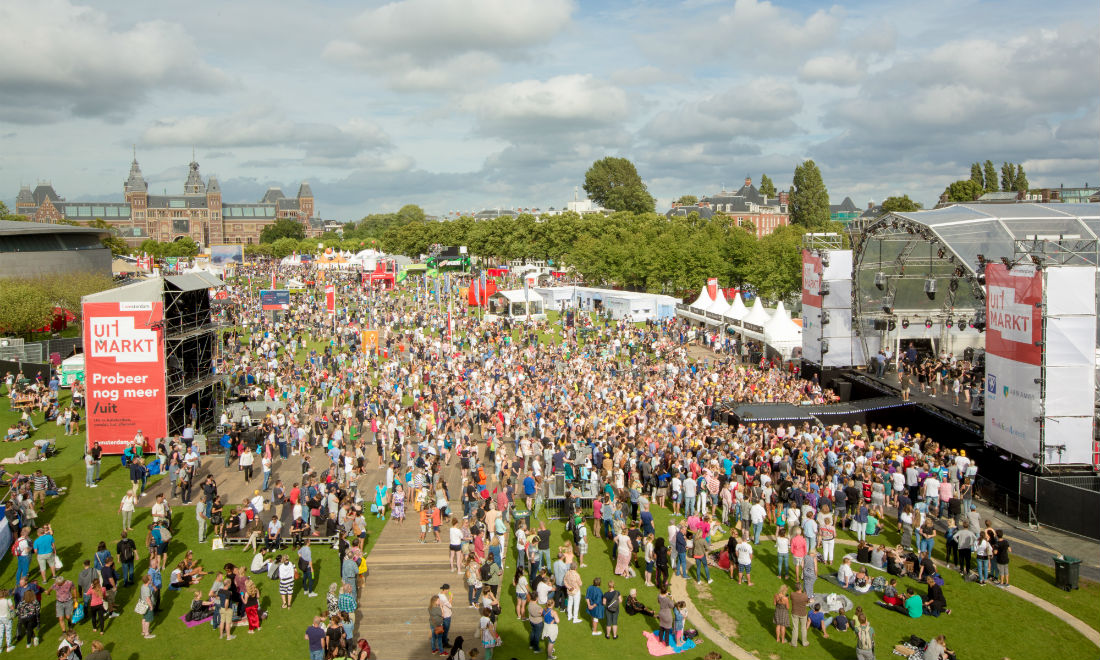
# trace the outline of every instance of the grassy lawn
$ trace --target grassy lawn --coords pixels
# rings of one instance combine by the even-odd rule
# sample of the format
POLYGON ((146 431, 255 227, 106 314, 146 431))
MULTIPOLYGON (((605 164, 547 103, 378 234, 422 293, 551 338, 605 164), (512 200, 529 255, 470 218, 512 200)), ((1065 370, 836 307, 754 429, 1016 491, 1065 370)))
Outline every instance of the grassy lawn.
MULTIPOLYGON (((559 658, 573 660, 599 660, 618 657, 648 657, 642 632, 658 630, 656 619, 639 615, 631 616, 621 609, 619 619, 619 640, 609 640, 591 635, 591 623, 586 613, 583 592, 596 576, 601 577, 604 589, 609 579, 614 579, 618 590, 626 597, 631 588, 636 588, 640 600, 656 611, 657 589, 644 586, 643 575, 629 580, 614 576, 614 552, 611 541, 595 538, 589 520, 589 554, 584 558, 589 567, 579 569, 583 582, 580 612, 582 623, 573 625, 566 620, 564 611, 558 611, 562 621, 555 651, 559 658)), ((498 622, 498 629, 505 644, 496 654, 496 658, 545 659, 545 644, 540 655, 528 649, 529 626, 515 618, 515 590, 512 584, 516 563, 516 552, 513 543, 506 564, 501 591, 502 614, 498 622)), ((551 556, 555 556, 558 547, 572 540, 572 533, 565 530, 564 522, 548 520, 548 527, 552 533, 551 556)), ((688 660, 701 660, 708 652, 718 650, 714 644, 700 638, 695 649, 676 656, 688 660)), ((655 528, 659 531, 667 526, 670 513, 666 510, 654 510, 655 528)))
MULTIPOLYGON (((293 607, 288 610, 280 608, 276 584, 262 575, 257 582, 262 594, 262 607, 271 612, 261 631, 251 636, 239 627, 237 640, 219 641, 211 626, 187 629, 179 618, 188 611, 192 592, 163 590, 162 609, 153 625, 154 640, 141 639, 139 618, 133 611, 138 587, 120 589, 117 602, 121 616, 111 620, 102 638, 83 622, 77 627, 85 643, 99 637, 116 658, 189 658, 224 655, 228 652, 237 657, 254 656, 275 648, 294 649, 285 653, 305 654, 304 631, 314 615, 325 610, 324 593, 331 582, 340 580, 337 556, 333 549, 319 546, 313 551, 318 580, 318 598, 305 600, 297 590, 293 607)), ((59 553, 65 565, 64 574, 75 582, 83 560, 91 558, 99 541, 105 541, 113 554, 122 524, 117 512, 120 499, 129 486, 128 477, 115 457, 104 457, 102 479, 97 489, 85 489, 83 461, 84 436, 65 437, 58 426, 42 424, 32 438, 56 437, 60 452, 57 457, 25 467, 40 468, 70 490, 67 495, 51 499, 38 510, 40 523, 48 522, 54 527, 59 553)), ((216 571, 228 562, 248 564, 252 555, 234 547, 212 552, 209 542, 198 545, 192 507, 175 505, 172 525, 177 532, 169 546, 168 565, 173 568, 189 548, 207 569, 216 571)), ((54 598, 50 594, 43 599, 42 647, 27 649, 21 644, 14 653, 14 657, 39 658, 51 656, 61 633, 54 611, 54 598)), ((139 575, 148 569, 143 530, 150 520, 148 508, 139 509, 134 518, 134 537, 139 547, 139 561, 134 569, 139 575)), ((11 586, 17 566, 10 553, 0 561, 0 583, 11 586)), ((375 541, 383 523, 368 515, 368 543, 375 541)), ((12 456, 25 442, 0 445, 0 458, 12 456)), ((0 424, 4 429, 17 417, 0 404, 0 424)), ((198 586, 205 596, 214 578, 207 575, 198 586)), ((32 575, 37 576, 37 563, 32 560, 32 575)), ((167 584, 170 569, 162 571, 167 584)))
MULTIPOLYGON (((912 620, 875 606, 876 594, 850 597, 864 607, 878 633, 878 658, 889 657, 889 647, 914 633, 928 639, 942 632, 965 659, 1055 657, 1069 659, 1097 657, 1097 648, 1061 620, 995 587, 964 584, 958 575, 945 570, 947 600, 954 611, 950 616, 912 620)), ((111 620, 102 640, 116 658, 192 658, 205 656, 256 657, 305 655, 304 629, 325 607, 323 592, 339 577, 335 551, 318 547, 314 552, 320 598, 304 600, 299 592, 291 610, 279 608, 276 585, 265 578, 258 579, 263 607, 271 613, 258 635, 241 634, 231 642, 219 641, 210 626, 188 629, 179 619, 189 608, 191 593, 165 590, 152 641, 140 638, 140 619, 133 611, 137 588, 121 589, 118 600, 121 617, 111 620)), ((33 438, 55 437, 61 453, 57 457, 25 467, 42 469, 70 492, 39 507, 39 521, 53 524, 66 576, 74 580, 84 559, 90 558, 101 540, 113 551, 121 525, 117 504, 130 483, 117 458, 105 457, 102 483, 95 489, 84 488, 83 435, 67 438, 53 424, 43 425, 33 438)), ((818 633, 807 650, 775 645, 771 601, 780 581, 775 574, 774 544, 768 540, 759 546, 753 572, 756 587, 739 587, 717 568, 712 566, 713 585, 688 586, 697 608, 734 641, 762 658, 853 658, 854 635, 838 633, 824 642, 818 633)), ((592 636, 582 602, 580 625, 562 621, 557 647, 559 657, 570 660, 595 660, 613 656, 646 657, 642 632, 657 630, 656 620, 620 613, 620 640, 612 641, 592 636)), ((1100 586, 1083 580, 1081 590, 1067 593, 1053 587, 1053 569, 1013 558, 1013 583, 1063 608, 1095 627, 1100 620, 1100 586)), ((252 555, 237 549, 211 551, 208 543, 198 546, 192 508, 176 505, 173 522, 177 532, 169 547, 169 567, 174 566, 190 548, 206 569, 216 571, 227 562, 248 563, 252 555)), ((517 560, 511 543, 501 600, 500 632, 506 643, 496 657, 525 659, 546 657, 527 650, 527 625, 515 619, 515 592, 511 580, 517 560)), ((606 582, 613 577, 614 556, 610 541, 595 538, 590 525, 588 567, 580 570, 586 587, 598 575, 606 582)), ((43 598, 43 644, 51 650, 17 648, 15 657, 40 658, 50 656, 60 634, 52 595, 43 598)), ((635 587, 642 601, 656 610, 656 589, 644 587, 642 576, 629 580, 615 577, 617 589, 625 595, 635 587)), ((10 555, 0 559, 0 584, 12 585, 16 563, 10 555)), ((551 522, 552 551, 572 537, 560 522, 551 522)), ((716 646, 700 639, 697 648, 680 656, 686 660, 699 660, 716 646)), ((660 534, 667 527, 670 512, 654 507, 655 526, 660 534)), ((368 550, 384 523, 368 515, 368 550)), ((0 428, 6 428, 18 417, 0 403, 0 428)), ((133 526, 140 531, 149 521, 148 509, 139 509, 133 526)), ((299 349, 296 359, 303 360, 310 349, 323 350, 324 343, 314 342, 299 349)), ((13 456, 20 446, 9 442, 0 446, 0 458, 13 456)), ((897 528, 890 522, 882 537, 889 543, 898 542, 897 528)), ((86 623, 77 626, 85 642, 98 637, 86 623)), ((539 341, 561 342, 554 326, 539 341)), ((136 571, 143 573, 147 566, 142 546, 136 571)), ((207 577, 198 587, 205 594, 213 579, 207 577)), ((817 591, 832 591, 824 580, 818 580, 817 591)), ((943 543, 937 545, 937 558, 943 560, 943 543)), ((838 545, 838 557, 849 549, 838 545)), ((135 538, 143 547, 144 534, 135 538)))
MULTIPOLYGON (((1098 649, 1085 638, 1059 619, 992 585, 984 587, 964 582, 955 571, 943 571, 947 601, 954 613, 936 618, 926 616, 913 620, 875 605, 878 594, 846 594, 857 605, 862 605, 876 631, 878 657, 889 657, 889 648, 914 634, 928 640, 941 633, 946 635, 949 647, 959 652, 960 657, 978 659, 1058 657, 1069 658, 1095 657, 1098 649), (1017 627, 1005 624, 1011 620, 1017 627)), ((729 632, 730 639, 763 657, 802 658, 822 658, 822 650, 833 658, 853 658, 854 635, 830 630, 830 639, 824 641, 819 632, 812 632, 810 647, 796 649, 775 643, 772 598, 782 582, 775 573, 777 562, 773 541, 762 541, 756 549, 752 572, 755 586, 739 585, 724 575, 712 585, 688 586, 698 607, 717 628, 729 632), (736 622, 732 628, 729 616, 736 622)), ((830 570, 822 565, 815 588, 817 593, 840 592, 840 588, 822 579, 830 570)), ((900 579, 899 588, 914 586, 918 594, 925 594, 926 588, 909 579, 900 579)), ((834 572, 843 553, 849 550, 838 545, 834 572)), ((1087 614, 1075 607, 1069 607, 1080 619, 1087 614)), ((793 589, 794 581, 789 579, 786 584, 793 589)))

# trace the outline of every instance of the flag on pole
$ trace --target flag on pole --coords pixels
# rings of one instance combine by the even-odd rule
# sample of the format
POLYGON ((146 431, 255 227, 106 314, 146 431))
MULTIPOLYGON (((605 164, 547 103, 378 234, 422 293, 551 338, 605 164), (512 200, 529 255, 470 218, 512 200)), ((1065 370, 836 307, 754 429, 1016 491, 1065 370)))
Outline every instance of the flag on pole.
POLYGON ((276 273, 273 269, 271 276, 271 289, 275 289, 277 288, 276 281, 276 273))
POLYGON ((480 305, 481 303, 479 287, 479 283, 476 277, 471 281, 471 285, 474 289, 473 293, 473 297, 475 305, 480 305))
POLYGON ((336 310, 335 293, 335 286, 330 284, 325 286, 326 306, 328 313, 335 314, 336 310))

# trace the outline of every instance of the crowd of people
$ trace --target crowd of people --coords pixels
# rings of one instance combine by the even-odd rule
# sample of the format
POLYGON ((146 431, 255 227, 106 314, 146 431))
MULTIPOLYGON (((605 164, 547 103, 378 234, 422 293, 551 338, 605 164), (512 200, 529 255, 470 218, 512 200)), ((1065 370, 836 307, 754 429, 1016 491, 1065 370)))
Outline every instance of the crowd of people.
MULTIPOLYGON (((389 292, 363 287, 355 274, 325 274, 336 290, 337 313, 329 314, 322 296, 296 294, 288 311, 266 315, 244 281, 322 278, 311 266, 278 267, 270 264, 241 267, 222 313, 233 329, 224 333, 217 369, 228 376, 234 401, 266 403, 266 414, 225 411, 217 421, 222 457, 202 459, 191 441, 206 411, 192 411, 186 433, 150 443, 171 488, 153 500, 145 542, 149 566, 132 601, 149 638, 162 587, 193 591, 195 616, 206 614, 222 639, 232 640, 234 622, 246 620, 250 634, 263 626, 258 593, 267 583, 250 575, 267 574, 284 607, 292 607, 296 581, 307 597, 316 595, 310 539, 333 539, 339 554, 340 580, 329 593, 328 612, 306 631, 311 654, 355 653, 353 606, 364 573, 365 511, 400 524, 413 508, 424 542, 448 540, 451 566, 463 581, 467 604, 480 612, 480 653, 490 659, 501 640, 496 628, 506 558, 515 551, 516 616, 530 624, 530 647, 554 655, 558 624, 590 618, 593 635, 618 638, 618 613, 656 615, 662 644, 682 642, 685 604, 670 597, 670 573, 698 581, 713 582, 712 565, 751 588, 755 546, 776 543, 779 575, 794 580, 794 592, 775 595, 777 640, 804 638, 818 576, 835 571, 842 588, 871 589, 870 570, 931 581, 920 614, 949 614, 931 555, 938 536, 935 520, 951 520, 946 542, 964 573, 971 562, 1007 584, 1009 547, 1000 532, 974 525, 973 484, 978 468, 970 458, 902 427, 716 424, 711 412, 722 401, 826 403, 836 395, 778 362, 750 360, 724 342, 717 354, 700 349, 692 329, 682 321, 491 324, 460 310, 460 282, 389 292), (186 545, 172 525, 171 508, 194 505, 197 540, 239 538, 255 552, 252 565, 205 569, 189 557, 167 566, 169 543, 186 545), (591 511, 570 493, 564 513, 575 541, 552 552, 549 531, 538 522, 548 478, 565 474, 572 489, 593 499, 591 511), (903 530, 900 547, 867 546, 856 565, 834 554, 838 528, 851 529, 861 542, 874 537, 889 517, 903 530), (580 583, 591 537, 610 539, 615 547, 607 580, 580 583), (637 575, 661 593, 653 609, 614 586, 637 575), (441 473, 456 460, 463 475, 460 490, 453 494, 441 473), (655 507, 670 509, 676 522, 666 530, 654 528, 655 507), (378 346, 364 351, 362 330, 378 329, 378 346), (228 501, 224 493, 246 484, 253 494, 228 501), (712 555, 711 542, 720 533, 730 538, 724 549, 712 555), (287 483, 272 476, 288 468, 299 477, 287 483), (210 574, 213 585, 195 589, 210 574)), ((119 504, 123 530, 112 557, 106 540, 67 597, 86 606, 99 631, 118 612, 119 589, 133 589, 138 550, 131 536, 134 512, 145 505, 147 442, 138 436, 127 459, 132 487, 119 504)), ((50 481, 35 474, 20 477, 13 526, 21 570, 33 553, 53 580, 55 539, 35 522, 34 505, 50 494, 50 481)), ((433 653, 454 657, 459 638, 449 639, 446 611, 455 604, 446 585, 428 607, 433 653)), ((865 611, 858 610, 814 625, 855 632, 857 653, 874 637, 865 611)), ((28 391, 57 400, 52 385, 8 381, 11 400, 27 401, 28 391)), ((89 451, 87 487, 97 486, 100 456, 89 451)), ((34 591, 28 582, 12 612, 34 591)), ((29 613, 19 630, 38 630, 29 613)), ((73 616, 61 607, 62 627, 73 616)), ((67 418, 79 428, 79 409, 67 418)))

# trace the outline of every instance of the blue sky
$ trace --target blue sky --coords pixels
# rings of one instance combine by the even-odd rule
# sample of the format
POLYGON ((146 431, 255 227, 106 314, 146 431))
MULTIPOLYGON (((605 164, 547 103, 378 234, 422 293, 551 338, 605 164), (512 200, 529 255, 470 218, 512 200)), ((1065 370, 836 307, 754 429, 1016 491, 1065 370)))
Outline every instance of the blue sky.
POLYGON ((0 60, 0 197, 11 205, 20 185, 47 179, 68 199, 120 199, 133 143, 152 191, 181 192, 193 145, 204 175, 218 174, 227 201, 256 201, 271 184, 293 194, 302 179, 311 182, 322 217, 345 220, 415 202, 437 214, 491 207, 560 207, 571 198, 591 162, 608 154, 631 158, 663 208, 678 195, 713 193, 765 172, 785 189, 798 162, 811 157, 820 165, 834 204, 849 195, 859 205, 903 192, 930 206, 948 182, 967 177, 973 160, 1023 162, 1032 185, 1100 183, 1100 6, 1094 1, 1030 3, 957 1, 812 3, 741 0, 666 2, 575 2, 571 0, 399 0, 387 3, 296 3, 259 1, 157 3, 14 0, 0 4, 0 34, 9 54, 0 60))

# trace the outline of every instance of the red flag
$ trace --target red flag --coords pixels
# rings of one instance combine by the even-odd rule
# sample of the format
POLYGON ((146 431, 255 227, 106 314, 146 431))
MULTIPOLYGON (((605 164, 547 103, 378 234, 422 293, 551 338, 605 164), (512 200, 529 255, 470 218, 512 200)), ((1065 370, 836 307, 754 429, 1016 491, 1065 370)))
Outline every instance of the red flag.
POLYGON ((271 275, 271 289, 275 289, 277 288, 276 283, 276 273, 274 270, 271 275))
POLYGON ((335 314, 336 309, 335 294, 335 286, 330 284, 325 286, 326 302, 326 306, 328 313, 335 314))

